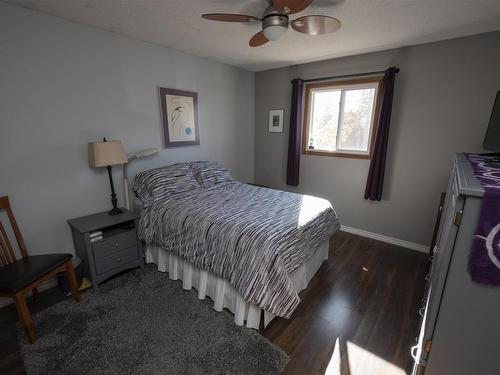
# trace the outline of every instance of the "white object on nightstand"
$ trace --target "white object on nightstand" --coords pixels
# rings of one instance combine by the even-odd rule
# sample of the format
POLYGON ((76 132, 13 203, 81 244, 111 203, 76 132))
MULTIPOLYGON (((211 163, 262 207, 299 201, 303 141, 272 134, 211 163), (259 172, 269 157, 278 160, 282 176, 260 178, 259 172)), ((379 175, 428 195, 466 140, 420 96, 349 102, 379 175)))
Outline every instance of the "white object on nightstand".
MULTIPOLYGON (((158 150, 155 148, 151 148, 149 149, 145 149, 132 154, 127 155, 127 162, 129 163, 134 160, 143 158, 157 154, 158 150)), ((124 164, 123 167, 124 194, 125 208, 130 209, 129 187, 128 183, 127 168, 127 164, 124 164)))

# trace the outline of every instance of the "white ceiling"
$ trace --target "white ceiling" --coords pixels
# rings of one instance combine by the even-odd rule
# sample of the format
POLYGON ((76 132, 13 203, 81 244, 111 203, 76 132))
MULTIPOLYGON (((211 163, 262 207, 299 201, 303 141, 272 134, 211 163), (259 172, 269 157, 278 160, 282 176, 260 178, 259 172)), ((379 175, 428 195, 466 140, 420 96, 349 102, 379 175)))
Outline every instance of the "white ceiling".
POLYGON ((318 36, 308 36, 291 30, 278 41, 256 48, 248 47, 248 39, 261 29, 259 24, 218 23, 202 19, 200 14, 214 12, 242 13, 261 17, 267 0, 6 0, 12 4, 22 6, 98 28, 103 29, 255 71, 367 52, 446 39, 492 31, 500 29, 500 0, 316 0, 309 8, 294 17, 309 14, 323 14, 337 17, 342 23, 342 28, 333 34, 318 36))

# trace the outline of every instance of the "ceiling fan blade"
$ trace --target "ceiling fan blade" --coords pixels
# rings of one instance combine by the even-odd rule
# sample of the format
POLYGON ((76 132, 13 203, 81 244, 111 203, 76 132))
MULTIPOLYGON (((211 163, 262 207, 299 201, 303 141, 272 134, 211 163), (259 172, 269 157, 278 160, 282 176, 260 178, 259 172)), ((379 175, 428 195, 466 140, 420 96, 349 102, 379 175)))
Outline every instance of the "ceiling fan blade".
POLYGON ((214 21, 227 22, 249 22, 260 21, 260 19, 256 17, 249 15, 236 14, 222 13, 212 13, 210 14, 204 14, 203 13, 202 18, 214 21))
POLYGON ((314 0, 274 0, 274 7, 277 12, 281 12, 284 8, 286 14, 292 14, 297 13, 307 8, 313 1, 314 0))
POLYGON ((310 15, 308 16, 304 16, 292 21, 291 25, 294 30, 299 32, 311 35, 317 35, 331 33, 337 31, 341 26, 341 22, 337 19, 329 16, 317 15, 310 15))
POLYGON ((269 41, 264 34, 263 31, 261 31, 256 34, 250 39, 249 44, 252 47, 257 47, 262 45, 268 42, 269 41))

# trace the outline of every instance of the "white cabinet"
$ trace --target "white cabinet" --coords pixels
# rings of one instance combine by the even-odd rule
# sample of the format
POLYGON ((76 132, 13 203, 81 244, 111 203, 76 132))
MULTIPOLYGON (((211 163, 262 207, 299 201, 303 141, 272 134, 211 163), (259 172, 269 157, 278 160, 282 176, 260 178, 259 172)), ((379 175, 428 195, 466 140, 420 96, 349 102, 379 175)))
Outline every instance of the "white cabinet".
POLYGON ((498 344, 500 337, 500 286, 494 287, 481 284, 472 281, 467 269, 470 250, 479 215, 484 190, 473 176, 471 166, 463 154, 457 154, 450 177, 441 221, 425 293, 418 343, 411 351, 415 359, 414 374, 439 375, 500 374, 500 363, 497 359, 500 352, 498 344))

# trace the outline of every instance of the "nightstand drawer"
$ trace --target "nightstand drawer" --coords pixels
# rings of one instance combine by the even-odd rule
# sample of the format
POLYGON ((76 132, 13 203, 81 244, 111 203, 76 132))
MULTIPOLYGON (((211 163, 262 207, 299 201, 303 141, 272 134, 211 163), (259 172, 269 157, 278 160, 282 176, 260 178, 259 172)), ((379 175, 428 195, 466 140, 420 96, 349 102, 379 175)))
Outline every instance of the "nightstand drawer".
POLYGON ((139 258, 137 246, 129 247, 130 248, 123 249, 103 258, 97 259, 95 263, 96 267, 97 274, 103 274, 113 270, 139 258))
POLYGON ((136 234, 135 230, 131 230, 126 232, 112 236, 107 239, 97 242, 92 245, 94 254, 94 257, 96 260, 110 255, 120 250, 128 248, 137 246, 137 241, 136 234))

